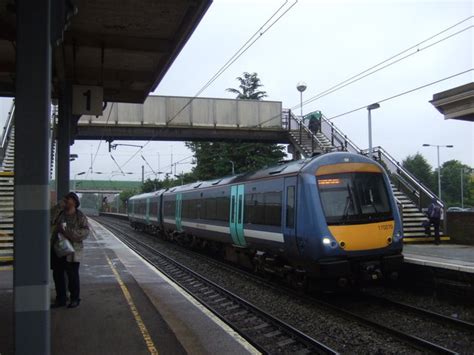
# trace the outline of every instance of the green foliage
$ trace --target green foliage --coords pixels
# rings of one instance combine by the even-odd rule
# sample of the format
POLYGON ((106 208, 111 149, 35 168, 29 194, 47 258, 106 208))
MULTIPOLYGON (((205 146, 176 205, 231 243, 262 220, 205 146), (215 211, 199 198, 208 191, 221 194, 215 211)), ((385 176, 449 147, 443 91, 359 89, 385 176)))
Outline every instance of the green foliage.
MULTIPOLYGON (((283 147, 276 144, 235 142, 231 143, 221 142, 187 142, 187 147, 192 150, 197 164, 192 173, 196 180, 208 180, 232 174, 232 162, 234 163, 235 169, 235 173, 241 173, 260 169, 266 166, 273 165, 284 158, 283 147)), ((260 100, 267 96, 266 92, 259 89, 263 86, 256 72, 252 73, 244 72, 242 76, 237 78, 239 82, 239 88, 228 88, 227 91, 235 93, 237 99, 248 100, 260 100)))
MULTIPOLYGON (((442 199, 446 202, 447 206, 461 206, 461 170, 465 171, 462 175, 463 181, 464 203, 465 207, 470 206, 474 206, 474 180, 472 174, 470 173, 471 169, 466 165, 457 160, 445 161, 441 168, 442 199)), ((418 153, 407 157, 402 164, 408 170, 437 195, 438 193, 438 172, 436 168, 435 172, 422 154, 418 153)))
POLYGON ((138 193, 136 189, 125 189, 127 190, 123 190, 120 194, 119 197, 122 203, 122 205, 125 205, 126 201, 128 201, 129 198, 138 193))
POLYGON ((242 76, 235 79, 238 80, 240 84, 239 85, 240 90, 235 88, 229 88, 225 90, 235 94, 237 99, 248 100, 260 100, 267 96, 267 93, 258 89, 263 86, 256 72, 252 73, 244 72, 242 76))
POLYGON ((144 183, 141 188, 141 192, 144 193, 156 191, 161 189, 165 189, 194 182, 194 181, 198 180, 193 173, 185 173, 181 175, 176 175, 176 178, 170 180, 169 174, 167 174, 164 180, 153 179, 147 179, 144 183))
MULTIPOLYGON (((448 206, 461 206, 461 176, 463 180, 464 199, 465 205, 470 205, 474 196, 472 196, 470 189, 471 185, 470 176, 470 167, 457 160, 449 160, 444 163, 441 168, 441 181, 443 200, 447 202, 448 206)), ((437 180, 437 171, 434 172, 435 177, 437 180)))
POLYGON ((284 155, 283 148, 275 144, 251 143, 194 142, 187 142, 187 147, 193 151, 197 165, 193 170, 193 174, 197 180, 208 180, 232 174, 232 162, 234 163, 235 169, 235 173, 242 173, 257 170, 266 166, 274 165, 283 159, 284 155))
POLYGON ((426 186, 434 191, 436 185, 435 181, 433 174, 432 167, 423 155, 417 152, 416 154, 408 156, 405 160, 402 161, 402 165, 426 186))

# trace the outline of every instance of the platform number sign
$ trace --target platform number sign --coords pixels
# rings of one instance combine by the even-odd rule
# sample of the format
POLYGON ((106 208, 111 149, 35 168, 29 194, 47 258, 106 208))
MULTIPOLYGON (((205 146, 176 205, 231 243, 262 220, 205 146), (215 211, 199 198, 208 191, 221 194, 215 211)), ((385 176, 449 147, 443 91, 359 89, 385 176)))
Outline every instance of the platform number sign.
POLYGON ((73 85, 73 95, 72 110, 74 115, 94 115, 98 116, 102 115, 103 105, 103 88, 99 86, 95 86, 73 85))

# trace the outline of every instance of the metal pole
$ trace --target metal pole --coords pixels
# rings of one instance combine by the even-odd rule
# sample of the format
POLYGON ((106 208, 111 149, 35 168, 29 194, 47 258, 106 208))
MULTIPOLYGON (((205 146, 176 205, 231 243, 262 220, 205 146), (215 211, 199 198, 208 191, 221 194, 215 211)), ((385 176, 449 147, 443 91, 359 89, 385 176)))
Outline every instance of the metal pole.
POLYGON ((231 163, 232 167, 232 175, 235 175, 235 165, 233 161, 228 161, 231 163))
POLYGON ((72 87, 69 83, 65 83, 59 101, 58 141, 58 145, 57 186, 57 195, 58 201, 69 192, 70 186, 69 184, 70 180, 70 138, 72 114, 72 87))
POLYGON ((368 113, 368 131, 369 149, 369 158, 372 159, 373 148, 372 145, 372 124, 371 115, 371 111, 369 108, 368 113))
POLYGON ((14 228, 15 243, 14 254, 14 322, 15 354, 50 354, 50 329, 49 252, 50 248, 49 205, 50 201, 49 188, 51 77, 50 0, 39 1, 35 0, 20 0, 15 2, 16 22, 16 76, 15 80, 16 94, 15 133, 14 228))
POLYGON ((441 174, 440 157, 440 147, 441 146, 437 145, 437 153, 438 171, 438 192, 439 200, 443 201, 442 200, 442 196, 441 183, 441 174))
POLYGON ((464 204, 463 187, 463 182, 464 172, 464 168, 465 167, 461 168, 461 208, 464 208, 464 204))
POLYGON ((302 120, 303 118, 303 91, 300 91, 300 114, 302 120))
POLYGON ((142 167, 142 185, 144 182, 144 165, 142 165, 141 169, 142 167))

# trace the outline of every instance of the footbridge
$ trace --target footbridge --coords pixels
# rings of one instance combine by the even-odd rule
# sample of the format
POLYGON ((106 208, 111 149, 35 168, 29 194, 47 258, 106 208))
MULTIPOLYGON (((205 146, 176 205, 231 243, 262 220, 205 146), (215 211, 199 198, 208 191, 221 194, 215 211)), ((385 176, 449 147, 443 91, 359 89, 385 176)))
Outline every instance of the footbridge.
POLYGON ((232 140, 283 143, 290 143, 288 134, 289 126, 288 116, 282 111, 282 102, 274 101, 240 100, 232 99, 179 97, 163 96, 149 96, 143 104, 117 103, 108 103, 101 116, 82 116, 77 123, 77 132, 75 139, 92 140, 96 139, 115 140, 168 140, 172 141, 199 140, 203 141, 232 140))

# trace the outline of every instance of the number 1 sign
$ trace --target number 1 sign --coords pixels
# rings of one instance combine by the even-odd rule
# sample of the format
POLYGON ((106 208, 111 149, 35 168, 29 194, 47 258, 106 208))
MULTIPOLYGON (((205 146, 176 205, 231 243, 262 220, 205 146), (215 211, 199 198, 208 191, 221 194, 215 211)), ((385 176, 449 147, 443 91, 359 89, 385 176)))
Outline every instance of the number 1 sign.
POLYGON ((75 115, 93 115, 98 116, 102 115, 103 101, 103 88, 99 86, 93 86, 73 85, 73 92, 72 113, 75 115))

